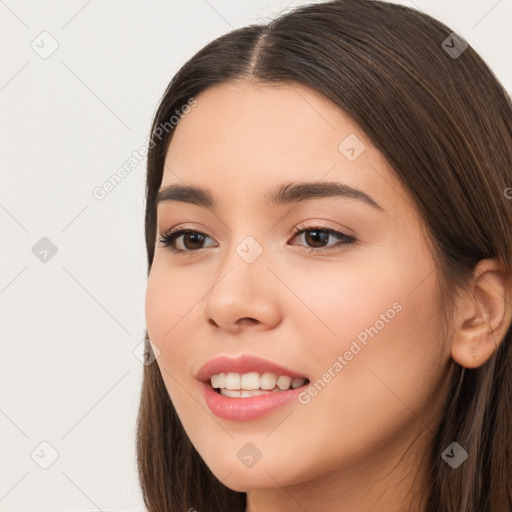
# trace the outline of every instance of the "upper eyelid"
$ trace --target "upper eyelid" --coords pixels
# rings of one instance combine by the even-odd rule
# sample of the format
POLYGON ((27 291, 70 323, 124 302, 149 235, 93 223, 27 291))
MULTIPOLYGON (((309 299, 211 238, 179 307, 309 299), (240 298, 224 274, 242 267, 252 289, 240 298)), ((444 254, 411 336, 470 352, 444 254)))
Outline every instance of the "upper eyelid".
MULTIPOLYGON (((352 231, 350 228, 341 226, 342 227, 333 227, 321 224, 326 221, 317 220, 318 224, 313 224, 309 226, 303 224, 303 222, 298 224, 293 227, 293 233, 296 234, 301 231, 307 231, 315 229, 329 231, 334 231, 350 236, 349 232, 352 231)), ((188 226, 186 223, 180 224, 166 230, 162 230, 158 229, 158 222, 157 224, 157 236, 160 236, 168 234, 172 232, 185 231, 189 231, 198 232, 206 235, 211 238, 215 238, 204 231, 203 228, 197 228, 188 226)))
MULTIPOLYGON (((318 225, 306 226, 299 225, 293 228, 293 235, 295 236, 311 230, 316 230, 329 232, 333 233, 337 233, 345 236, 355 238, 342 229, 338 229, 327 226, 318 225)), ((159 237, 173 234, 177 234, 182 235, 188 232, 200 233, 214 240, 214 238, 206 233, 200 229, 193 228, 179 225, 177 226, 165 231, 156 233, 159 237)))

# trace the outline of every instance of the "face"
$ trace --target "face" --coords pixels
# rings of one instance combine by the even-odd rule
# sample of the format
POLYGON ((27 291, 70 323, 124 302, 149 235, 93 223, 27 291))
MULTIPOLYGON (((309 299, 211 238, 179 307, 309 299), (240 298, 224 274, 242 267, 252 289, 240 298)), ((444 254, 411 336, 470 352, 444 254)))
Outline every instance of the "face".
MULTIPOLYGON (((147 287, 146 318, 149 337, 161 352, 157 360, 171 399, 188 436, 210 469, 228 487, 243 492, 324 481, 328 475, 356 480, 390 467, 417 433, 439 415, 446 390, 449 348, 440 342, 436 269, 422 232, 422 223, 409 196, 380 152, 344 113, 316 92, 299 85, 222 84, 197 95, 197 105, 179 121, 167 152, 161 190, 174 184, 201 187, 213 197, 215 207, 191 203, 182 196, 160 201, 157 208, 157 245, 147 287), (231 357, 248 354, 278 364, 310 380, 292 400, 255 417, 225 417, 212 412, 205 397, 205 385, 195 378, 204 364, 217 356, 231 357), (282 185, 303 183, 340 185, 337 193, 310 188, 284 201, 267 202, 282 185), (158 241, 174 227, 193 232, 184 234, 158 241)), ((234 408, 246 398, 228 397, 234 408)))

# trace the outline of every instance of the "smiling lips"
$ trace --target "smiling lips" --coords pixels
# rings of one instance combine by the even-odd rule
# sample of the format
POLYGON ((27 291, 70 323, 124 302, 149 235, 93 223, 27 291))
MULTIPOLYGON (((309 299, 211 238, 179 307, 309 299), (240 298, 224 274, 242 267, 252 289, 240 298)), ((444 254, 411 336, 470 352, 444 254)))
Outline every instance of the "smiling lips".
POLYGON ((270 361, 253 356, 245 354, 237 357, 222 356, 209 361, 201 368, 196 377, 201 383, 203 394, 209 408, 217 416, 228 420, 246 421, 255 419, 266 415, 275 409, 291 401, 301 392, 301 387, 310 382, 308 378, 301 375, 297 372, 285 368, 270 361))

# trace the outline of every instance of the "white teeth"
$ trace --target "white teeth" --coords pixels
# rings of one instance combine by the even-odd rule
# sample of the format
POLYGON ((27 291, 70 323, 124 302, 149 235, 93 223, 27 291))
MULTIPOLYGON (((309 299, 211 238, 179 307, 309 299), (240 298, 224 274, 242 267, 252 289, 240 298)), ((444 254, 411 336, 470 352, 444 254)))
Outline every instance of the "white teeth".
POLYGON ((289 376, 277 376, 270 372, 265 372, 261 374, 257 372, 251 372, 243 374, 222 372, 211 376, 210 381, 213 388, 220 389, 222 394, 226 396, 255 396, 255 394, 265 394, 273 390, 277 391, 282 390, 295 389, 302 386, 307 380, 303 378, 293 378, 289 376), (247 395, 244 391, 252 393, 247 395))
POLYGON ((231 390, 222 388, 220 390, 220 394, 230 397, 248 397, 255 396, 272 393, 279 391, 276 389, 272 391, 252 390, 231 390))
POLYGON ((295 389, 301 386, 305 383, 305 379, 301 378, 294 378, 293 380, 292 378, 291 386, 294 390, 295 389))
POLYGON ((263 390, 269 390, 273 389, 276 385, 277 380, 275 375, 272 373, 266 372, 261 376, 260 381, 260 388, 263 390))
POLYGON ((240 388, 246 390, 256 390, 260 388, 260 377, 258 372, 249 372, 251 373, 242 374, 241 379, 241 384, 240 388))
POLYGON ((224 387, 225 383, 226 375, 225 373, 218 373, 220 374, 215 374, 211 376, 210 380, 213 388, 220 388, 222 383, 222 387, 224 387))
POLYGON ((226 376, 225 383, 224 387, 228 389, 240 389, 241 379, 241 378, 240 374, 234 373, 228 373, 226 376))
POLYGON ((282 390, 286 390, 290 388, 290 385, 292 381, 292 378, 288 376, 280 376, 277 380, 277 386, 282 390))

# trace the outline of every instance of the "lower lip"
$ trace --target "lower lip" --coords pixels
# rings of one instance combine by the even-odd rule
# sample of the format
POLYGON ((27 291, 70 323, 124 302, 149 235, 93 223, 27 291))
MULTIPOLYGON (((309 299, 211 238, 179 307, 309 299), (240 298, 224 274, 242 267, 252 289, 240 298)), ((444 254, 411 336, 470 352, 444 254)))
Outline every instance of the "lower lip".
POLYGON ((218 417, 229 420, 244 421, 249 421, 263 417, 275 410, 297 399, 298 395, 307 387, 308 383, 298 388, 250 397, 227 397, 216 392, 209 382, 201 382, 202 389, 207 404, 212 413, 218 417))

